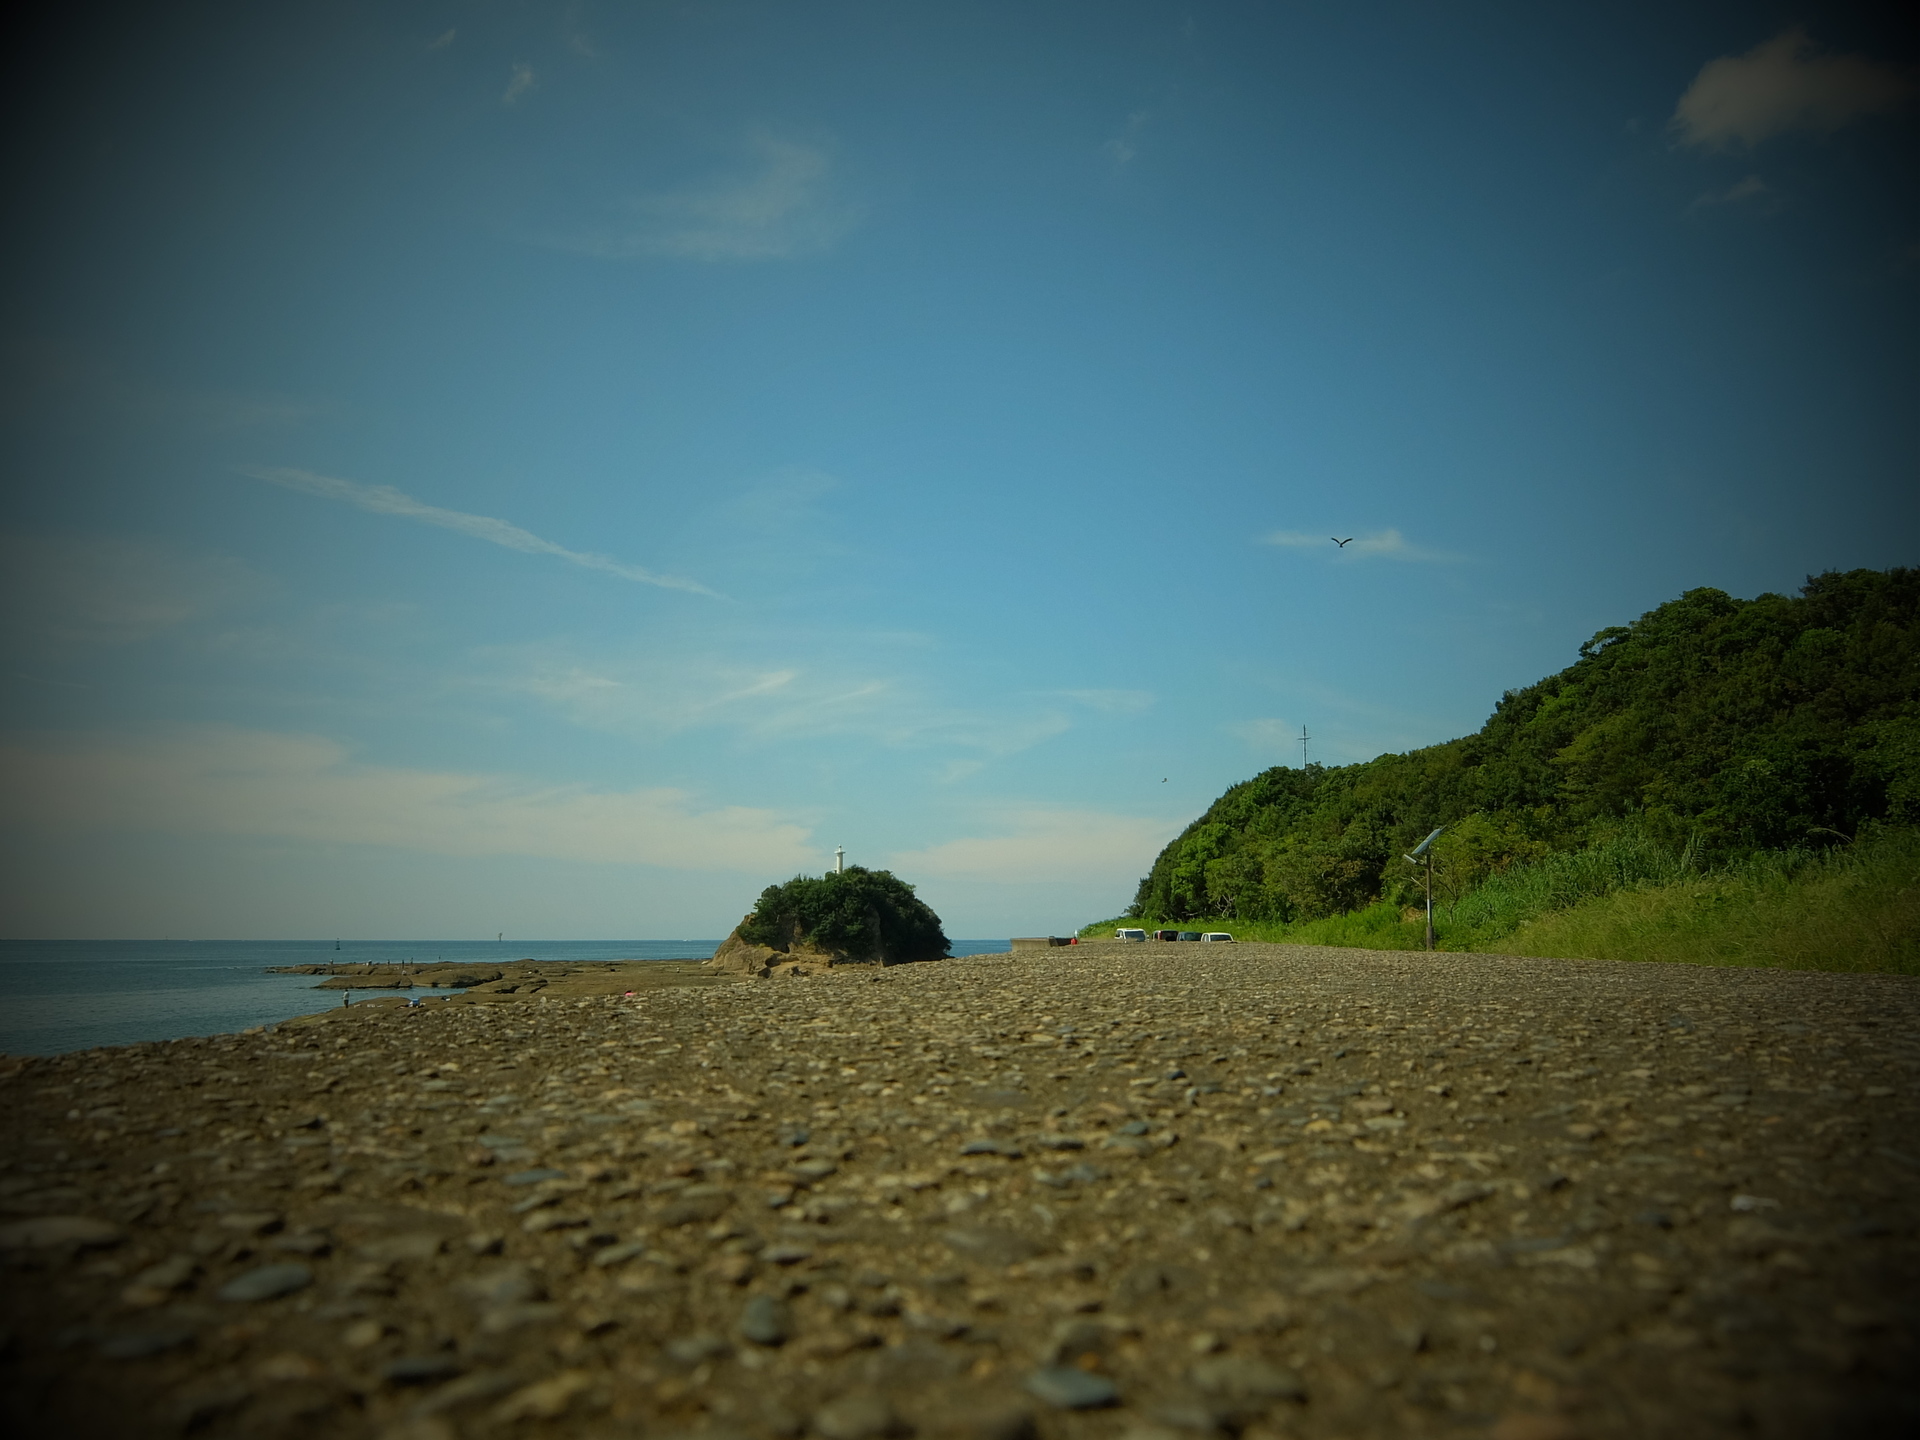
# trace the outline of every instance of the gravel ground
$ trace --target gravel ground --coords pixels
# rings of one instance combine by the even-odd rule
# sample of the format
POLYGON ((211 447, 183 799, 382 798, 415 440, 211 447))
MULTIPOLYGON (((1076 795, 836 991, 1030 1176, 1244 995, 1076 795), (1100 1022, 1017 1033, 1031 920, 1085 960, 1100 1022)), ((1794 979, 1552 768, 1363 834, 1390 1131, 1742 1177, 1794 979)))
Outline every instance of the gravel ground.
POLYGON ((14 1435, 458 1436, 1033 1437, 1490 1436, 1497 1440, 1664 1436, 1871 1436, 1920 1430, 1915 1100, 1920 985, 1911 979, 1245 945, 1219 948, 1087 945, 1049 952, 614 996, 358 1005, 264 1033, 8 1062, 0 1094, 5 1419, 14 1435))

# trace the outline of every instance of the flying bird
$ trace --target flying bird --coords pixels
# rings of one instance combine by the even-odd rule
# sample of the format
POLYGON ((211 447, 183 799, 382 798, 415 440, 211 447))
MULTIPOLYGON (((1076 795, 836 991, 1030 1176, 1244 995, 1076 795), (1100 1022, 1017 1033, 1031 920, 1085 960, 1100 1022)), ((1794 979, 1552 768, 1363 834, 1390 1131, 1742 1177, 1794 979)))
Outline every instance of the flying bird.
POLYGON ((1163 776, 1163 779, 1161 783, 1167 783, 1167 778, 1163 776))
POLYGON ((1354 537, 1349 537, 1346 539, 1341 539, 1337 537, 1330 537, 1337 546, 1343 549, 1346 544, 1350 543, 1354 537))

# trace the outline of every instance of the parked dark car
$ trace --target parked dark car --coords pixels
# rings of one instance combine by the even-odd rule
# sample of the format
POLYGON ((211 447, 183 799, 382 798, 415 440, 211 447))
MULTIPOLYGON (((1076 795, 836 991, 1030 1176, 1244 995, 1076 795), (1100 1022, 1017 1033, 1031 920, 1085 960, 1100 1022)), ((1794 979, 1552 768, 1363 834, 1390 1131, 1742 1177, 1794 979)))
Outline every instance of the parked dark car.
POLYGON ((1150 938, 1156 941, 1177 941, 1180 937, 1180 932, 1173 930, 1157 930, 1152 932, 1150 938))
POLYGON ((1197 942, 1201 940, 1201 932, 1189 932, 1183 931, 1178 933, 1178 939, 1181 941, 1197 942))

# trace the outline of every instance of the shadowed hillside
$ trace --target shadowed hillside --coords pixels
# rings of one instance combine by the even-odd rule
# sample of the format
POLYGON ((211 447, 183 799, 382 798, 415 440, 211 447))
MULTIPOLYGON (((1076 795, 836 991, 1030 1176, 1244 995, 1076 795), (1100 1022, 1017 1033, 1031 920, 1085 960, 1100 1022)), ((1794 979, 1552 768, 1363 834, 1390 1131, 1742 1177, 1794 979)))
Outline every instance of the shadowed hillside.
POLYGON ((1509 868, 1633 835, 1698 866, 1721 864, 1759 851, 1829 847, 1878 824, 1920 824, 1920 571, 1900 568, 1812 576, 1796 597, 1767 594, 1745 602, 1713 589, 1693 590, 1626 625, 1601 630, 1567 670, 1503 697, 1481 731, 1458 740, 1345 767, 1276 767, 1230 789, 1160 854, 1128 913, 1151 921, 1220 917, 1291 924, 1414 899, 1411 868, 1397 858, 1437 825, 1449 827, 1436 848, 1437 897, 1456 900, 1509 868))

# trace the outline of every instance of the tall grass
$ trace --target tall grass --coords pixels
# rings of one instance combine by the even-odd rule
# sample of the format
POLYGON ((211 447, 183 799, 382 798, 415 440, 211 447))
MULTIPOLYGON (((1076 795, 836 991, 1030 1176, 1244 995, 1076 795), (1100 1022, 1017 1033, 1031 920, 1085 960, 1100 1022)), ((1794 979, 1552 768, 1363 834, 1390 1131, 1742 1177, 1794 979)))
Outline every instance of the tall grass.
POLYGON ((1920 974, 1920 834, 1892 832, 1824 855, 1764 853, 1737 864, 1663 885, 1626 889, 1535 918, 1486 948, 1513 954, 1743 966, 1920 974))
MULTIPOLYGON (((1560 957, 1920 973, 1920 832, 1889 829, 1838 850, 1762 852, 1726 865, 1706 866, 1690 847, 1674 852, 1638 830, 1626 829, 1594 846, 1515 866, 1450 904, 1435 904, 1440 948, 1560 957)), ((1386 949, 1417 949, 1425 945, 1425 919, 1382 902, 1348 914, 1301 922, 1220 921, 1186 922, 1186 928, 1228 930, 1241 940, 1386 949)), ((1082 936, 1109 935, 1127 920, 1085 927, 1082 936)))

